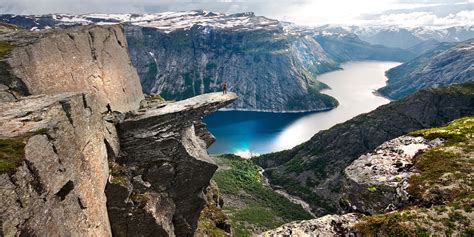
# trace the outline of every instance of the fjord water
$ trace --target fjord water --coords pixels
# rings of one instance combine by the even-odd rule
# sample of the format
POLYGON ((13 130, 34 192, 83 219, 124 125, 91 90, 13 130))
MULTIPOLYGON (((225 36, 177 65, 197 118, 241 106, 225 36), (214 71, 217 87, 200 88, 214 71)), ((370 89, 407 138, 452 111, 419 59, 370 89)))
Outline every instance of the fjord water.
POLYGON ((346 63, 342 65, 343 70, 336 71, 320 75, 317 79, 329 85, 331 89, 321 91, 336 98, 339 102, 339 107, 329 111, 308 113, 278 113, 234 111, 220 111, 208 116, 204 120, 212 134, 218 139, 209 149, 209 154, 220 154, 231 153, 246 156, 278 151, 291 148, 306 141, 319 131, 330 128, 334 125, 348 120, 360 114, 371 111, 381 105, 389 103, 389 100, 374 93, 376 89, 383 87, 386 83, 385 71, 401 64, 397 62, 373 61, 360 61, 346 63))

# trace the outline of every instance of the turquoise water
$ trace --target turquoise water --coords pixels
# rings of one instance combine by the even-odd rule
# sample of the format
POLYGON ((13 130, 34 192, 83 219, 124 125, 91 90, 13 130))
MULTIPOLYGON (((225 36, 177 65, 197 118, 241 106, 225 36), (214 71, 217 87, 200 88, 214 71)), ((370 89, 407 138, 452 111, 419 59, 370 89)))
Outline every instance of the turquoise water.
POLYGON ((255 155, 288 149, 300 144, 309 139, 320 130, 327 129, 338 123, 343 122, 360 114, 368 112, 390 101, 373 93, 377 89, 384 86, 386 82, 385 71, 400 64, 396 62, 366 61, 346 63, 342 65, 342 70, 320 75, 317 79, 329 85, 332 89, 321 91, 338 99, 340 105, 333 110, 313 113, 279 113, 232 111, 220 111, 208 116, 204 120, 212 134, 218 139, 208 150, 210 154, 218 154, 231 153, 243 156, 255 155))

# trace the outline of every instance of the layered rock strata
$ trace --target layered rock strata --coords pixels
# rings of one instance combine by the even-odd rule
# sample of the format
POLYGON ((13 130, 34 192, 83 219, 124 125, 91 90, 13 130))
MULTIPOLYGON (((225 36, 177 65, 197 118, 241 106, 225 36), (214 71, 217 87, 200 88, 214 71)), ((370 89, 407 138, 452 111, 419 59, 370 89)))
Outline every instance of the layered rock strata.
POLYGON ((106 191, 108 199, 108 209, 112 227, 112 231, 115 236, 128 236, 140 233, 140 236, 192 236, 196 228, 199 214, 205 204, 204 192, 217 167, 209 157, 206 150, 209 143, 200 138, 205 131, 195 129, 195 124, 200 124, 202 117, 233 102, 237 97, 233 92, 223 96, 220 92, 200 96, 154 108, 148 108, 145 112, 140 112, 119 122, 118 127, 122 154, 110 163, 112 173, 106 191))

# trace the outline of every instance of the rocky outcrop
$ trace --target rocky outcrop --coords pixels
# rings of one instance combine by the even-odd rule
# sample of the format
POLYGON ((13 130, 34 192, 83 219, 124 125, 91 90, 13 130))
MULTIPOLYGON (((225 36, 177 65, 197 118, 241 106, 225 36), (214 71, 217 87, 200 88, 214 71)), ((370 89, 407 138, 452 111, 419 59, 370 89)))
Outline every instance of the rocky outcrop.
POLYGON ((0 104, 0 158, 1 163, 0 182, 0 212, 1 234, 8 236, 43 236, 47 235, 64 236, 110 236, 110 229, 106 206, 106 198, 104 192, 108 176, 107 154, 104 142, 107 134, 96 98, 89 94, 73 93, 50 96, 34 96, 21 99, 17 102, 5 103, 0 104))
POLYGON ((474 40, 470 40, 456 45, 445 43, 440 45, 436 48, 416 58, 397 67, 393 68, 386 72, 387 77, 389 78, 387 86, 377 90, 382 94, 392 99, 398 99, 414 93, 420 89, 432 87, 440 87, 458 83, 462 83, 474 80, 474 40))
POLYGON ((408 204, 410 196, 407 191, 408 184, 408 180, 414 173, 413 166, 415 162, 414 158, 419 152, 439 146, 444 142, 440 139, 428 140, 422 137, 401 136, 386 142, 379 146, 373 151, 361 156, 345 169, 341 199, 348 209, 353 211, 371 214, 394 210, 408 204))
POLYGON ((102 112, 107 110, 106 105, 110 104, 112 110, 125 112, 138 109, 140 100, 144 99, 138 77, 134 68, 131 64, 128 54, 128 50, 123 28, 118 25, 113 26, 98 26, 74 28, 66 30, 52 30, 44 32, 30 33, 23 32, 4 39, 15 44, 19 44, 18 47, 14 47, 2 61, 0 65, 2 76, 0 82, 23 95, 48 94, 53 94, 66 92, 85 91, 95 94, 102 112))
POLYGON ((413 95, 381 107, 369 113, 358 116, 348 121, 321 132, 312 137, 309 141, 289 150, 262 156, 255 159, 258 164, 265 168, 265 173, 270 179, 272 185, 282 186, 290 194, 301 197, 312 206, 313 212, 319 215, 330 212, 344 211, 344 204, 340 203, 343 174, 344 169, 360 156, 371 151, 384 142, 415 130, 442 125, 460 117, 474 114, 474 82, 443 88, 423 90, 413 95))
POLYGON ((353 226, 361 219, 362 215, 358 214, 351 213, 343 215, 328 215, 315 219, 288 223, 277 228, 263 233, 257 236, 269 237, 288 236, 301 237, 324 236, 358 236, 356 232, 353 230, 353 226))
POLYGON ((205 203, 203 192, 207 186, 216 167, 208 158, 206 148, 215 140, 200 120, 203 116, 229 104, 237 98, 235 94, 210 94, 175 103, 161 102, 158 97, 151 97, 144 101, 137 75, 128 58, 127 45, 121 26, 88 26, 63 30, 59 29, 35 32, 0 27, 0 154, 0 195, 2 202, 0 213, 1 235, 12 236, 121 236, 125 235, 136 236, 138 232, 143 236, 191 236, 196 228, 198 217, 205 203))
POLYGON ((234 94, 212 93, 191 98, 187 100, 167 104, 163 107, 151 107, 119 122, 118 127, 122 154, 111 162, 111 178, 106 190, 108 201, 108 207, 113 236, 136 236, 139 232, 141 236, 192 236, 196 228, 199 215, 205 204, 203 192, 206 188, 217 167, 208 156, 206 149, 209 144, 202 140, 196 132, 194 124, 199 124, 203 116, 229 104, 238 97, 234 94))
POLYGON ((424 129, 412 132, 407 136, 401 136, 384 143, 371 152, 361 156, 344 170, 345 179, 352 183, 344 191, 343 196, 351 200, 353 206, 352 211, 359 212, 367 212, 366 216, 359 214, 331 215, 312 220, 290 223, 262 234, 266 236, 394 236, 415 236, 443 234, 457 236, 469 236, 474 218, 471 211, 472 201, 472 174, 474 166, 472 162, 474 152, 472 148, 473 140, 474 117, 462 117, 442 127, 424 129), (335 225, 333 220, 346 220, 340 225, 335 225), (338 226, 337 230, 344 230, 338 233, 333 226, 338 226), (370 212, 380 212, 371 216, 370 212), (326 220, 331 219, 331 226, 326 220))

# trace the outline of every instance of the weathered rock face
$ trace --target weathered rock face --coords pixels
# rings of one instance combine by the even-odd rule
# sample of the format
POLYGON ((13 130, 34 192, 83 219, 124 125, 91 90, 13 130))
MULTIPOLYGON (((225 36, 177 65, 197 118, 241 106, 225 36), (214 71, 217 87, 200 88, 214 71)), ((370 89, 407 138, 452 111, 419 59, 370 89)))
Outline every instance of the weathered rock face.
POLYGON ((200 138, 202 132, 196 132, 194 124, 199 124, 203 116, 229 104, 238 97, 234 94, 213 93, 195 97, 156 108, 152 107, 128 118, 118 124, 118 129, 122 152, 121 156, 115 158, 111 164, 111 178, 106 190, 109 214, 112 228, 112 233, 116 236, 157 236, 192 236, 196 228, 200 212, 204 206, 205 201, 203 192, 208 185, 211 178, 217 168, 207 154, 206 148, 210 145, 200 138))
POLYGON ((2 72, 6 71, 11 75, 6 76, 2 75, 0 82, 23 95, 36 94, 51 94, 67 92, 86 91, 96 94, 97 102, 102 111, 107 110, 105 105, 109 104, 113 110, 125 112, 138 109, 140 100, 144 99, 137 74, 129 59, 126 41, 123 28, 118 25, 113 26, 104 26, 82 27, 65 30, 54 30, 38 33, 24 33, 8 38, 9 41, 21 42, 23 38, 28 40, 13 48, 0 65, 2 72))
POLYGON ((344 176, 341 200, 353 211, 371 214, 394 210, 399 208, 407 204, 409 200, 409 195, 406 189, 408 186, 408 180, 413 174, 414 157, 419 152, 439 146, 444 142, 440 139, 436 139, 431 141, 421 137, 402 136, 386 142, 379 146, 373 151, 361 156, 344 170, 344 176))
POLYGON ((8 236, 44 236, 48 235, 61 236, 110 236, 110 229, 106 206, 106 199, 104 191, 108 175, 107 154, 104 142, 107 134, 96 98, 89 94, 69 94, 49 96, 34 96, 21 99, 17 102, 0 104, 0 155, 2 163, 2 171, 0 175, 0 212, 1 234, 8 236), (9 142, 15 141, 23 145, 15 148, 21 155, 14 160, 8 155, 14 151, 5 149, 9 142))
POLYGON ((263 233, 259 236, 271 237, 286 236, 302 237, 323 236, 358 236, 356 231, 353 230, 353 226, 363 216, 359 214, 350 213, 343 215, 327 215, 316 219, 301 221, 291 222, 272 230, 263 233))
POLYGON ((238 30, 219 30, 196 25, 189 29, 165 33, 158 29, 127 26, 127 37, 130 44, 130 53, 133 62, 137 67, 144 89, 147 93, 157 93, 170 100, 187 98, 197 95, 210 92, 221 91, 223 83, 227 81, 230 90, 239 94, 239 99, 230 106, 236 109, 276 111, 323 110, 333 108, 337 103, 334 99, 318 92, 324 85, 316 80, 310 70, 319 72, 337 68, 337 64, 327 57, 316 41, 310 38, 286 36, 282 28, 274 25, 260 29, 238 30))
POLYGON ((265 174, 269 177, 272 184, 282 186, 291 194, 301 197, 310 204, 317 215, 332 212, 343 211, 340 201, 343 175, 344 169, 360 156, 371 151, 384 142, 415 130, 442 125, 460 117, 474 114, 474 82, 442 88, 423 90, 413 95, 381 107, 369 113, 358 116, 344 123, 335 126, 330 129, 318 133, 307 142, 289 150, 262 156, 256 159, 257 163, 266 169, 265 174))
POLYGON ((137 74, 128 57, 126 41, 121 26, 89 26, 62 30, 32 32, 0 28, 0 117, 0 195, 2 202, 0 209, 1 234, 8 236, 96 236, 125 235, 136 236, 138 232, 145 236, 191 236, 196 228, 197 220, 205 202, 203 191, 207 186, 216 168, 208 158, 206 148, 215 140, 201 121, 201 117, 236 100, 236 95, 232 93, 225 95, 218 93, 171 104, 153 101, 144 102, 137 74), (108 104, 114 112, 105 113, 108 104), (23 96, 42 93, 50 95, 23 96))

